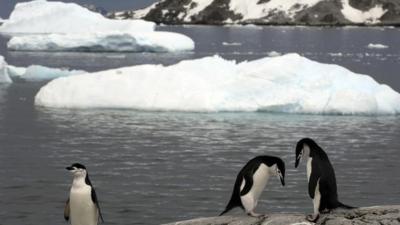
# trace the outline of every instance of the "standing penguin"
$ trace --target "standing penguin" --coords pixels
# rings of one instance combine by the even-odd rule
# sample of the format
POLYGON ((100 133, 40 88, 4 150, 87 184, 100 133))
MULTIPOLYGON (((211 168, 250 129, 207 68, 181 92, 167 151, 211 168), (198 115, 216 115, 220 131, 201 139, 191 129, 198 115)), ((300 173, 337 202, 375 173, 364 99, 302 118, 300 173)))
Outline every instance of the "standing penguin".
POLYGON ((263 217, 264 215, 254 213, 254 210, 257 205, 258 200, 268 181, 271 175, 278 176, 283 186, 285 185, 284 179, 285 175, 285 165, 281 158, 270 156, 259 156, 250 160, 241 170, 237 176, 234 186, 233 191, 231 198, 224 211, 220 215, 220 216, 226 213, 232 209, 236 207, 242 207, 249 216, 258 217, 263 217))
POLYGON ((71 220, 71 225, 97 225, 100 218, 103 223, 104 221, 100 209, 96 194, 94 189, 91 183, 85 166, 76 162, 69 167, 65 168, 70 171, 73 175, 73 181, 70 192, 69 198, 66 203, 64 211, 64 217, 66 221, 71 220))
POLYGON ((313 199, 314 211, 314 215, 308 215, 307 218, 310 222, 317 222, 320 213, 324 213, 336 208, 345 208, 349 209, 354 208, 343 204, 338 200, 337 186, 336 182, 335 173, 326 153, 323 150, 315 141, 309 138, 304 138, 297 142, 296 151, 296 155, 295 168, 297 168, 302 157, 307 159, 307 167, 308 189, 309 196, 313 199))

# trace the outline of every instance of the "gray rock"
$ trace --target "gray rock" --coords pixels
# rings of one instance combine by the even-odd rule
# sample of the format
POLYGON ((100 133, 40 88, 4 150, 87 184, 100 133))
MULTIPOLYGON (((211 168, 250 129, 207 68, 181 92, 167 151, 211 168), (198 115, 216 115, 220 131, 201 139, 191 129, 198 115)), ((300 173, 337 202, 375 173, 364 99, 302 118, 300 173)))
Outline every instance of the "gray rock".
MULTIPOLYGON (((348 210, 339 209, 327 214, 323 214, 317 222, 316 224, 325 225, 359 225, 363 224, 380 225, 400 225, 400 205, 394 206, 383 206, 365 207, 348 210)), ((261 219, 245 216, 240 217, 234 216, 225 216, 217 217, 201 218, 167 224, 168 225, 287 225, 291 224, 296 225, 310 225, 314 224, 305 220, 305 214, 281 214, 270 214, 266 219, 261 219)))

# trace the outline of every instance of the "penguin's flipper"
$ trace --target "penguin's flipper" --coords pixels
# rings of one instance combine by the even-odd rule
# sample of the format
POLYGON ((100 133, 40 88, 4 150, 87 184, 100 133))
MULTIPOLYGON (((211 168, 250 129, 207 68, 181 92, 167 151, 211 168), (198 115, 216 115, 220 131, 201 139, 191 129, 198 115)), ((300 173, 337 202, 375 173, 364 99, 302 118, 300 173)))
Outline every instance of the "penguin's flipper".
POLYGON ((320 171, 316 169, 313 169, 309 179, 308 185, 308 189, 309 195, 312 199, 314 199, 315 191, 317 184, 320 179, 320 171))
POLYGON ((93 187, 92 186, 91 192, 91 196, 92 200, 96 206, 98 210, 100 220, 104 223, 104 220, 101 212, 99 203, 97 197, 96 193, 93 187))
POLYGON ((241 190, 240 195, 242 196, 247 194, 251 189, 253 185, 253 175, 252 173, 249 173, 245 174, 243 178, 244 178, 245 185, 243 189, 241 190))
POLYGON ((67 222, 69 220, 70 214, 70 206, 69 201, 70 201, 68 197, 68 201, 67 199, 64 210, 64 218, 67 222))

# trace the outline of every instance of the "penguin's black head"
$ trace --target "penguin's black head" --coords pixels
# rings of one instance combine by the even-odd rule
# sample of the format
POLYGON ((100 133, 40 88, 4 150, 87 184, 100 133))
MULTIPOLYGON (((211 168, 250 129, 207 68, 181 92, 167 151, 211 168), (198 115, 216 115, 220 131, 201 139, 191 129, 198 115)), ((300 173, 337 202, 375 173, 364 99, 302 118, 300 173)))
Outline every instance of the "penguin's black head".
POLYGON ((285 185, 285 165, 282 159, 278 158, 277 157, 276 168, 276 173, 280 180, 283 186, 285 185))
POLYGON ((75 163, 70 166, 65 168, 68 170, 75 176, 84 175, 85 177, 87 173, 86 171, 86 167, 83 165, 79 163, 75 163))
POLYGON ((296 149, 296 153, 295 168, 297 168, 299 164, 301 158, 306 155, 308 154, 309 156, 310 152, 309 150, 313 148, 312 147, 317 145, 315 141, 310 138, 303 138, 297 142, 296 149), (306 151, 305 146, 308 146, 308 152, 306 151))

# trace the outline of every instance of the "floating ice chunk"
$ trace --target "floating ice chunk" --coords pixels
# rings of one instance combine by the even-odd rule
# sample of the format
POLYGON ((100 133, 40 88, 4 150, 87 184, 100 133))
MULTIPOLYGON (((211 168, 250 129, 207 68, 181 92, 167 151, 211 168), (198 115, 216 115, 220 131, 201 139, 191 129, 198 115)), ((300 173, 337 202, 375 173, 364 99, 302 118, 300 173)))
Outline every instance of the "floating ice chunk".
POLYGON ((270 57, 272 57, 281 56, 282 54, 282 53, 275 51, 271 51, 266 54, 270 57))
POLYGON ((23 51, 89 51, 94 52, 98 51, 107 52, 142 52, 146 51, 153 52, 163 52, 186 51, 190 51, 194 49, 194 44, 193 40, 186 36, 181 34, 169 32, 144 32, 142 33, 114 33, 92 34, 56 34, 38 35, 18 36, 14 37, 8 42, 7 47, 12 50, 23 51))
POLYGON ((4 57, 0 55, 0 83, 12 83, 12 81, 8 73, 7 66, 8 66, 5 60, 4 61, 4 57))
POLYGON ((73 70, 53 68, 46 67, 38 65, 32 65, 28 67, 17 67, 9 65, 7 69, 8 69, 8 73, 11 78, 13 81, 34 82, 44 81, 51 80, 56 78, 61 77, 86 73, 86 71, 78 70, 73 70))
POLYGON ((389 47, 389 46, 381 44, 377 44, 371 43, 369 44, 368 44, 367 48, 372 49, 385 49, 389 47))
POLYGON ((0 33, 18 34, 19 33, 37 33, 41 34, 56 33, 97 33, 115 31, 127 32, 131 33, 140 32, 147 32, 155 30, 155 25, 153 22, 149 22, 142 20, 113 20, 106 18, 100 14, 91 11, 74 3, 57 2, 42 0, 36 0, 34 1, 17 3, 8 20, 6 20, 0 28, 0 33))
POLYGON ((18 81, 29 82, 34 82, 50 80, 55 78, 79 74, 86 73, 86 71, 51 68, 38 65, 32 65, 28 67, 19 67, 8 65, 4 59, 4 57, 0 55, 0 83, 12 83, 13 81, 20 82, 18 81))
POLYGON ((242 44, 243 43, 235 42, 222 42, 222 45, 225 46, 241 46, 242 44))
POLYGON ((155 65, 147 65, 135 66, 55 79, 42 88, 35 97, 35 104, 39 106, 74 108, 125 108, 145 110, 162 110, 208 112, 231 111, 259 111, 295 113, 332 114, 400 114, 400 94, 386 85, 381 85, 367 75, 356 74, 338 65, 323 64, 308 59, 297 54, 287 54, 282 56, 268 57, 253 61, 238 63, 224 59, 218 56, 183 61, 177 64, 169 66, 155 65))

